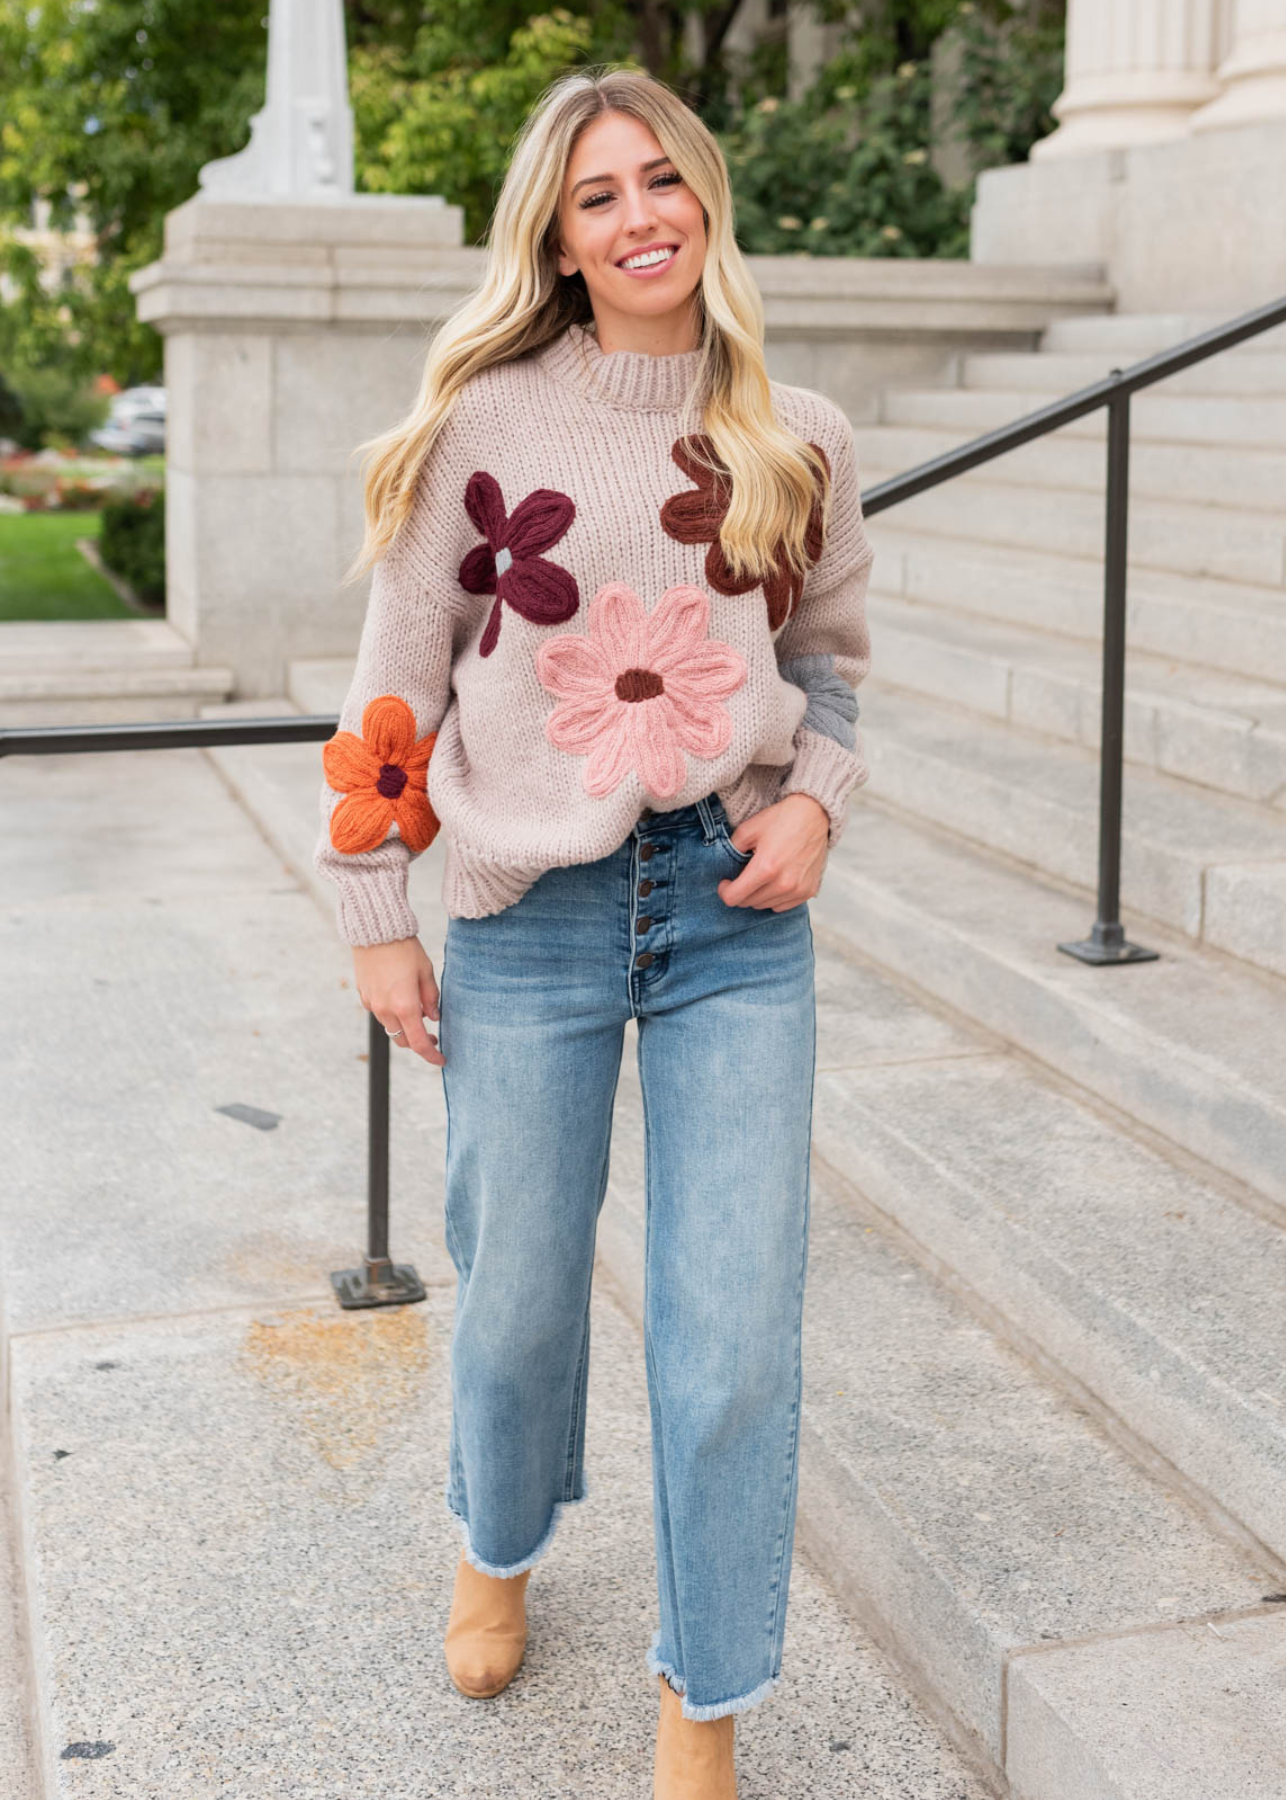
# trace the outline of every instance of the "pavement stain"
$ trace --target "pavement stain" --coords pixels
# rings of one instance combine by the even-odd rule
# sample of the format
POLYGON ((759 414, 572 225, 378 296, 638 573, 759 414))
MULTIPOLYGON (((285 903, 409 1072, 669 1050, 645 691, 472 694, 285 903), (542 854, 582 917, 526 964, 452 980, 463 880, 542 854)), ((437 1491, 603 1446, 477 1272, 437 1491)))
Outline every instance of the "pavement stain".
POLYGON ((240 1353, 241 1362, 321 1460, 336 1470, 352 1470, 397 1450, 404 1441, 406 1414, 422 1402, 425 1380, 431 1361, 430 1322, 422 1306, 401 1306, 324 1315, 308 1308, 285 1310, 248 1322, 240 1353))

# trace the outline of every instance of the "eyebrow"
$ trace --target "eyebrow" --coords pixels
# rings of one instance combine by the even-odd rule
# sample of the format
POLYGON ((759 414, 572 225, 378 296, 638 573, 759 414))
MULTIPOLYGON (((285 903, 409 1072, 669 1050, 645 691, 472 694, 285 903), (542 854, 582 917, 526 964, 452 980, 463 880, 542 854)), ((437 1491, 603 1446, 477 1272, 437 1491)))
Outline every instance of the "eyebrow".
MULTIPOLYGON (((606 173, 583 178, 574 184, 570 194, 574 195, 581 186, 591 183, 602 182, 609 182, 615 179, 614 174, 606 173)), ((645 172, 673 160, 667 156, 661 156, 640 165, 640 172, 645 172)))

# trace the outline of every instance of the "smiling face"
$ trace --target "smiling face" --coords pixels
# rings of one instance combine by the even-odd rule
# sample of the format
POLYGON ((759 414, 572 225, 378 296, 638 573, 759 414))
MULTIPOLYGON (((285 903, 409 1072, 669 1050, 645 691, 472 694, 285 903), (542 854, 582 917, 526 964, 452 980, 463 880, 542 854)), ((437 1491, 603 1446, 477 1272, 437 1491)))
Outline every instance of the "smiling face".
POLYGON ((641 348, 663 355, 697 347, 698 331, 692 296, 700 283, 707 239, 701 203, 676 170, 649 127, 631 116, 611 112, 594 120, 579 136, 565 172, 559 212, 560 274, 580 272, 585 280, 603 349, 641 348))

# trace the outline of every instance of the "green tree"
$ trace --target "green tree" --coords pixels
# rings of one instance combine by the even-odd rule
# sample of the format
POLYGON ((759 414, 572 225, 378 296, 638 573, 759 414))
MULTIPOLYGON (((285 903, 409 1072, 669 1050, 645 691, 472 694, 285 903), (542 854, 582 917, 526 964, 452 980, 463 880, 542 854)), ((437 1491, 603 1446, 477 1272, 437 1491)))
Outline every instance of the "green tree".
MULTIPOLYGON (((69 227, 79 202, 94 234, 99 260, 82 268, 57 300, 65 315, 64 350, 127 383, 153 378, 160 366, 160 341, 153 329, 137 324, 128 274, 160 253, 164 213, 192 195, 198 166, 245 140, 249 115, 262 102, 266 38, 261 0, 225 0, 215 7, 186 0, 81 0, 0 0, 0 67, 0 220, 25 225, 37 195, 51 201, 51 223, 69 227)), ((31 317, 43 310, 28 282, 14 306, 31 317)), ((9 327, 8 346, 22 334, 9 327)), ((12 274, 12 244, 5 259, 12 274)))
MULTIPOLYGON (((419 31, 409 54, 374 44, 356 51, 350 60, 359 186, 371 192, 436 193, 464 208, 464 236, 470 244, 483 240, 520 124, 543 89, 562 71, 582 63, 615 59, 603 26, 562 6, 526 19, 518 8, 484 7, 481 15, 459 1, 434 9, 432 21, 419 31)), ((607 18, 606 29, 619 32, 621 23, 607 18)))

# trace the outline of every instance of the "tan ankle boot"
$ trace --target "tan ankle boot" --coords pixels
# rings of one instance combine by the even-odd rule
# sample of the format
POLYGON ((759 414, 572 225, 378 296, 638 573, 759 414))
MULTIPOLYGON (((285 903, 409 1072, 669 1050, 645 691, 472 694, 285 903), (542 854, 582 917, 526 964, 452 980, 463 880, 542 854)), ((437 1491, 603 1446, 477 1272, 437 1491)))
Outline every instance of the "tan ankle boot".
POLYGON ((690 1721, 681 1716, 681 1697, 671 1687, 664 1676, 659 1676, 661 1701, 655 1752, 654 1800, 737 1800, 734 1754, 735 1715, 728 1714, 711 1721, 690 1721))
POLYGON ((531 1570, 510 1578, 490 1577, 473 1567, 462 1553, 456 1572, 454 1591, 444 1642, 446 1661, 453 1683, 461 1693, 474 1698, 493 1697, 509 1684, 523 1660, 526 1643, 525 1593, 531 1570))

